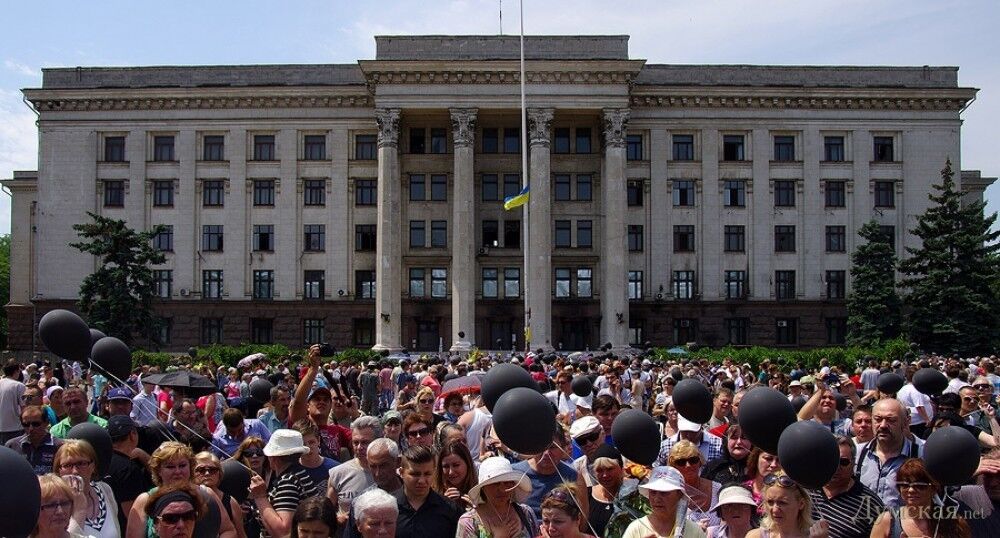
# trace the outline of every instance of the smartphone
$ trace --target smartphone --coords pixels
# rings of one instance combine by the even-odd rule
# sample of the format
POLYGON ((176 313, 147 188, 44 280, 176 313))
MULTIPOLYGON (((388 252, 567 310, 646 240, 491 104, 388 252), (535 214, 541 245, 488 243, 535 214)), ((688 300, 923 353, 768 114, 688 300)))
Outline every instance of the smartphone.
POLYGON ((335 347, 331 344, 327 343, 321 343, 319 353, 321 357, 331 357, 335 355, 336 351, 335 347))

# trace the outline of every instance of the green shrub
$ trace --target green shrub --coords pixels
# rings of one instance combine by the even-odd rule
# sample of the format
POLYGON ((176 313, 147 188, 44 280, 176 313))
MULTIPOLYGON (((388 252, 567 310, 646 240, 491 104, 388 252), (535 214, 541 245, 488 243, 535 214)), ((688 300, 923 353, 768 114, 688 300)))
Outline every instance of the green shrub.
MULTIPOLYGON (((290 359, 294 355, 304 358, 307 354, 307 349, 292 349, 280 344, 243 344, 232 346, 215 344, 196 348, 196 354, 193 360, 194 365, 208 364, 214 366, 235 366, 240 359, 255 353, 263 353, 268 359, 269 363, 273 364, 290 359)), ((192 363, 192 358, 187 354, 156 352, 137 350, 132 352, 133 367, 144 365, 155 366, 163 370, 168 367, 192 363)), ((348 360, 354 362, 366 362, 370 360, 379 360, 381 353, 367 349, 349 348, 337 353, 333 358, 337 362, 348 360)))
POLYGON ((864 363, 865 357, 871 356, 880 361, 902 359, 906 353, 910 351, 910 344, 902 339, 894 339, 877 346, 867 347, 846 346, 809 349, 789 349, 758 346, 747 347, 697 348, 686 355, 678 355, 668 354, 666 348, 656 348, 654 352, 658 359, 663 360, 705 359, 717 364, 728 358, 737 363, 749 363, 754 369, 765 360, 777 364, 786 372, 801 362, 808 369, 817 369, 822 359, 826 358, 831 366, 838 366, 847 371, 851 371, 864 363))

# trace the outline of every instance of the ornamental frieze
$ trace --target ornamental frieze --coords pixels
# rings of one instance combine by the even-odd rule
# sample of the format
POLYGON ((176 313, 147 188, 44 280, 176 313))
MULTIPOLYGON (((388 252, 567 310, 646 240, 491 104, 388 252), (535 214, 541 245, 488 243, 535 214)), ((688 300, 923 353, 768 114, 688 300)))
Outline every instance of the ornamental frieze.
POLYGON ((32 100, 32 105, 39 111, 85 111, 128 110, 173 110, 196 109, 254 109, 277 108, 371 108, 374 104, 371 96, 358 94, 349 96, 315 96, 245 97, 137 98, 45 99, 32 100))

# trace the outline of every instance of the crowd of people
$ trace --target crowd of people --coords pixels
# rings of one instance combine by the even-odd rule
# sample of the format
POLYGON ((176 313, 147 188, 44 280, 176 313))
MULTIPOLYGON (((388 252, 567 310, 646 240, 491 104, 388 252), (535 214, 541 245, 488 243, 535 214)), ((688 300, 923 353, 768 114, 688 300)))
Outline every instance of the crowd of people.
POLYGON ((0 442, 25 458, 38 476, 42 500, 33 537, 362 537, 551 538, 600 537, 941 537, 1000 536, 1000 426, 995 419, 1000 386, 995 357, 968 360, 923 355, 906 362, 872 360, 850 371, 823 363, 812 369, 700 361, 681 357, 665 360, 642 355, 536 353, 371 361, 363 364, 327 360, 314 345, 305 358, 258 359, 218 370, 185 362, 181 367, 212 379, 214 390, 155 384, 155 368, 139 367, 128 380, 112 380, 69 363, 5 364, 0 382, 0 442), (836 472, 823 487, 808 490, 782 469, 781 458, 753 444, 739 425, 740 404, 745 395, 761 385, 784 393, 802 421, 814 421, 835 434, 839 456, 836 472), (551 403, 559 423, 547 449, 538 454, 518 454, 494 431, 491 410, 479 393, 480 382, 497 363, 511 363, 525 369, 551 403), (967 429, 980 445, 979 467, 967 485, 945 487, 928 470, 921 456, 926 437, 947 425, 967 429), (654 418, 660 433, 659 454, 650 466, 624 458, 611 435, 616 417, 625 409, 640 409, 654 418), (700 423, 679 414, 672 393, 681 379, 696 379, 712 392, 712 417, 700 423), (948 388, 933 398, 915 389, 912 380, 920 368, 937 368, 948 376, 948 388), (106 429, 113 449, 108 453, 69 432, 84 422, 106 429), (881 391, 877 379, 886 372, 897 372, 907 383, 894 394, 881 391), (593 390, 581 396, 572 386, 583 375, 593 390))

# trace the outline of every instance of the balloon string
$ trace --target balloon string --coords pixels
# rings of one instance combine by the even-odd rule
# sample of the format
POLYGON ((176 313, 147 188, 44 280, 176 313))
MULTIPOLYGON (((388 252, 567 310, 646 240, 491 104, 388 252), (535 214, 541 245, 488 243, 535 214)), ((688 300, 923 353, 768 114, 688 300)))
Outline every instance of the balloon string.
MULTIPOLYGON (((589 520, 589 514, 585 512, 575 494, 569 495, 572 499, 574 504, 581 515, 585 517, 584 521, 585 521, 593 536, 598 536, 598 534, 592 525, 589 520)), ((564 485, 575 485, 575 483, 568 481, 562 474, 559 468, 559 462, 555 462, 554 466, 564 485)), ((560 450, 565 456, 571 456, 564 448, 554 442, 551 442, 550 447, 554 446, 560 450)), ((589 472, 585 465, 584 472, 589 472)), ((575 487, 571 491, 575 491, 575 487)))

